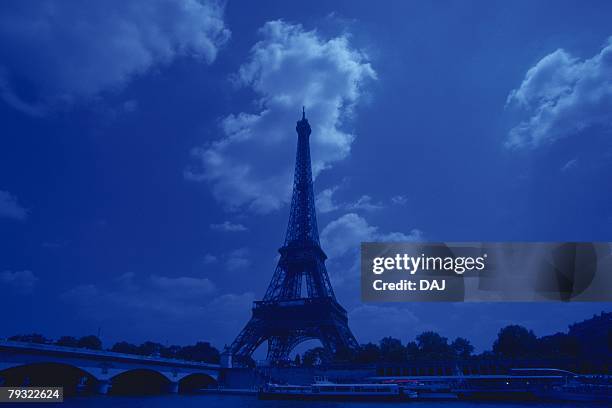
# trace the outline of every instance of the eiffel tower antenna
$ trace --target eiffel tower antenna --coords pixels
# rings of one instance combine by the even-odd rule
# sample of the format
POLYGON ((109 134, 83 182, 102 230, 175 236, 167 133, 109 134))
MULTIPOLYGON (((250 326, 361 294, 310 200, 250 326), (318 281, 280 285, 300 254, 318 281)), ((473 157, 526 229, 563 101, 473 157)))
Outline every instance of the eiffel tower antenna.
POLYGON ((278 364, 288 360, 291 352, 301 342, 311 339, 319 339, 329 356, 345 356, 359 348, 358 344, 349 327, 346 311, 337 301, 325 265, 326 255, 320 245, 314 197, 309 140, 311 130, 303 107, 301 120, 297 122, 296 129, 298 137, 293 189, 289 219, 284 244, 279 250, 281 256, 263 300, 254 302, 251 319, 229 347, 235 362, 246 361, 260 344, 268 342, 267 361, 272 364, 278 364), (302 293, 302 284, 305 280, 306 293, 302 293))

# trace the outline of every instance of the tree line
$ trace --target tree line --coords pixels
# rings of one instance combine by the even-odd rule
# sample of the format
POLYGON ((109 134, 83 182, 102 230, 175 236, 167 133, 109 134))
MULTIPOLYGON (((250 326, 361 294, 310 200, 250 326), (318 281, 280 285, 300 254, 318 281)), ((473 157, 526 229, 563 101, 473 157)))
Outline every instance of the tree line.
MULTIPOLYGON (((403 344, 401 340, 393 337, 385 337, 377 343, 362 344, 360 349, 354 354, 335 359, 360 364, 397 363, 426 360, 433 361, 443 361, 464 359, 492 359, 496 358, 523 359, 595 358, 602 353, 612 354, 612 314, 602 314, 591 319, 606 322, 602 330, 583 333, 579 335, 571 330, 567 333, 560 332, 552 335, 537 337, 533 331, 519 325, 508 325, 499 331, 491 349, 474 355, 474 348, 467 338, 458 337, 452 341, 433 331, 423 332, 412 341, 403 344)), ((315 347, 304 352, 302 356, 297 355, 292 363, 297 366, 312 366, 329 362, 329 358, 322 347, 315 347)))
MULTIPOLYGON (((167 346, 153 341, 146 341, 138 345, 123 341, 116 343, 106 351, 128 354, 186 360, 218 364, 220 360, 220 354, 218 350, 208 342, 198 342, 193 345, 182 346, 174 345, 167 346)), ((66 347, 89 349, 90 350, 103 350, 102 342, 96 335, 89 335, 81 337, 65 336, 60 337, 56 340, 48 339, 40 334, 28 334, 26 335, 16 335, 8 338, 8 340, 32 343, 54 345, 66 347)))
MULTIPOLYGON (((404 343, 399 339, 391 337, 384 337, 377 343, 362 344, 359 350, 348 355, 327 356, 323 347, 316 347, 306 351, 301 355, 297 354, 291 364, 295 366, 314 366, 336 360, 358 364, 398 363, 419 360, 441 360, 507 358, 596 358, 603 354, 612 355, 612 313, 604 313, 570 326, 570 331, 539 337, 525 327, 517 325, 508 325, 499 331, 491 349, 474 355, 474 348, 468 339, 458 337, 451 341, 447 338, 433 331, 427 331, 416 336, 415 340, 404 343)), ((198 342, 193 345, 181 346, 175 345, 167 346, 149 340, 139 345, 122 341, 114 344, 108 351, 146 356, 152 356, 213 363, 220 363, 220 351, 207 342, 198 342)), ((54 341, 39 334, 13 335, 9 340, 97 350, 102 350, 102 342, 97 336, 91 335, 81 337, 63 336, 54 341)), ((250 366, 254 364, 253 360, 249 359, 250 366)))

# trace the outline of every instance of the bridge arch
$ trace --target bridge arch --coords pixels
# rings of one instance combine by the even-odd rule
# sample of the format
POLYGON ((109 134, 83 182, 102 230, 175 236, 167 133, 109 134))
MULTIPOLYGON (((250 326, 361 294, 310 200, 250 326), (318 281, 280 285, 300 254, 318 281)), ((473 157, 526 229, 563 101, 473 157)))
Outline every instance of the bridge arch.
POLYGON ((212 376, 208 374, 204 373, 190 373, 192 374, 187 374, 179 378, 178 385, 178 392, 182 393, 186 393, 193 392, 199 389, 214 386, 218 384, 217 380, 212 376))
POLYGON ((64 394, 69 395, 74 394, 78 391, 93 391, 97 380, 96 376, 84 368, 75 365, 51 361, 47 361, 33 363, 17 364, 10 366, 5 366, 0 369, 0 385, 5 386, 59 386, 64 387, 64 394))
POLYGON ((113 394, 126 395, 160 394, 168 392, 173 386, 174 381, 164 373, 153 369, 137 368, 139 369, 131 369, 120 372, 109 379, 110 387, 109 393, 113 394))

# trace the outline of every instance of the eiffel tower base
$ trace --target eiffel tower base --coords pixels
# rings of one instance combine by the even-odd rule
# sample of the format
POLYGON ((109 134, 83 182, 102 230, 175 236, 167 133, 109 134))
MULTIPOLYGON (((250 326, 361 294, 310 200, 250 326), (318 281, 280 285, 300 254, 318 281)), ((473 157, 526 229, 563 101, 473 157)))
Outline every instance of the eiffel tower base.
POLYGON ((289 360, 289 356, 294 347, 305 340, 318 339, 321 343, 327 355, 340 358, 358 347, 357 343, 349 329, 346 312, 333 298, 303 298, 285 301, 259 301, 254 303, 253 316, 231 346, 235 364, 243 364, 257 347, 267 340, 268 344, 267 363, 273 365, 281 365, 289 360))

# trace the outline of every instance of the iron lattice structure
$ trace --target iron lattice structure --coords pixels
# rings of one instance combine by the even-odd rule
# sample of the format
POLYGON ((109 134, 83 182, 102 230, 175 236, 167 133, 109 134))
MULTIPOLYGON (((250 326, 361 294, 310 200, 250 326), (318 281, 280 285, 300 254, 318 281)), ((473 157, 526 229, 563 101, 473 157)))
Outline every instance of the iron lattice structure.
POLYGON ((347 312, 337 301, 325 265, 326 256, 320 245, 316 216, 310 154, 309 139, 311 129, 303 111, 301 120, 297 122, 298 141, 292 199, 288 226, 284 244, 279 250, 281 256, 263 300, 254 302, 251 319, 230 346, 230 351, 237 363, 246 361, 258 346, 267 340, 268 344, 267 359, 269 363, 277 364, 288 360, 293 347, 306 340, 319 339, 329 356, 345 356, 356 350, 359 346, 348 326, 347 312), (304 285, 307 293, 302 293, 304 285))

